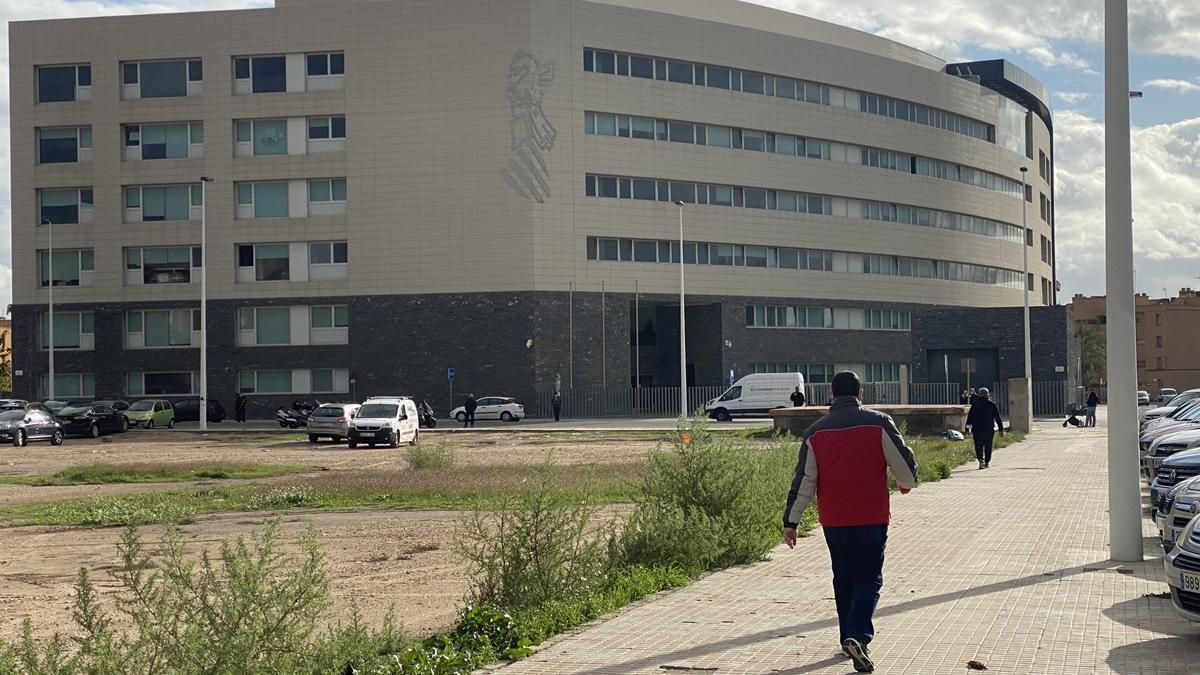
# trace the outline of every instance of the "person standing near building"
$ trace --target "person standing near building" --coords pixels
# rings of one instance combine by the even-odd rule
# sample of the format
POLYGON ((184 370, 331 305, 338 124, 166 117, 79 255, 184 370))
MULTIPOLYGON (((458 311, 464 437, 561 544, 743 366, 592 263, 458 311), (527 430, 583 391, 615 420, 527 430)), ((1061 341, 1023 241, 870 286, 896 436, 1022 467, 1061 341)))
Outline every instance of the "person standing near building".
POLYGON ((804 393, 798 385, 789 397, 794 407, 801 407, 805 406, 806 400, 804 393))
POLYGON ((1096 411, 1099 404, 1100 400, 1094 389, 1089 391, 1089 392, 1086 402, 1087 409, 1085 421, 1085 426, 1094 427, 1096 426, 1096 411))
POLYGON ((468 393, 464 403, 464 414, 463 427, 474 427, 475 417, 475 412, 477 408, 477 401, 472 393, 468 393))
POLYGON ((235 399, 235 421, 242 423, 246 422, 246 408, 247 400, 243 393, 238 393, 235 399))
POLYGON ((968 413, 966 424, 968 430, 974 440, 976 454, 980 470, 989 468, 993 450, 994 438, 997 427, 1000 434, 1004 434, 1004 425, 997 406, 990 399, 990 391, 986 388, 981 388, 968 413))
POLYGON ((556 392, 551 400, 554 419, 555 422, 561 421, 562 399, 560 392, 556 392))
POLYGON ((857 672, 874 672, 868 646, 874 636, 873 616, 883 583, 882 570, 891 510, 887 474, 890 467, 902 495, 917 485, 917 464, 890 416, 863 407, 861 403, 862 385, 856 373, 846 371, 833 376, 831 393, 837 398, 827 414, 806 430, 783 518, 783 539, 790 549, 796 547, 798 523, 802 521, 806 508, 814 499, 832 562, 834 588, 842 650, 852 661, 857 672))

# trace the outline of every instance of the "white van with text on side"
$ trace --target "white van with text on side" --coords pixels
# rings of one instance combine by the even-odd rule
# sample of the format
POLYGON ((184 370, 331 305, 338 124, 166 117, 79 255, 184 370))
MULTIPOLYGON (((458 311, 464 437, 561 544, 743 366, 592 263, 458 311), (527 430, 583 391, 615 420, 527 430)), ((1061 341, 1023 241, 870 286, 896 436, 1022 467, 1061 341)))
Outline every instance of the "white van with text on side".
POLYGON ((362 442, 370 447, 385 443, 394 448, 404 441, 415 446, 419 436, 419 418, 415 402, 410 398, 402 397, 370 398, 360 406, 349 426, 348 447, 355 448, 362 442))
POLYGON ((803 375, 799 373, 761 373, 747 375, 738 380, 719 397, 708 401, 705 406, 705 411, 708 416, 718 421, 727 421, 734 416, 767 414, 769 410, 793 406, 790 397, 797 387, 807 396, 803 375))

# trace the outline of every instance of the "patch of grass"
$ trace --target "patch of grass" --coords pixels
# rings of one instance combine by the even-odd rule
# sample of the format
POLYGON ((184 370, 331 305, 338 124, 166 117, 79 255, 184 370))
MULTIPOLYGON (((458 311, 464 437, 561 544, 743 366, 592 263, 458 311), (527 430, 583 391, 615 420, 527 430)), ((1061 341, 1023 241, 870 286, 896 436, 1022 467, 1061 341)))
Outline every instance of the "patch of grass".
MULTIPOLYGON (((464 510, 493 508, 518 491, 534 473, 530 466, 491 467, 486 471, 464 466, 440 471, 377 473, 338 472, 307 478, 288 485, 227 485, 187 490, 167 490, 136 494, 55 501, 0 509, 0 521, 14 525, 111 526, 189 522, 198 515, 236 511, 272 511, 298 509, 346 510, 392 509, 464 510)), ((606 466, 600 472, 589 466, 565 466, 556 472, 556 483, 572 497, 582 497, 586 491, 597 505, 631 501, 646 465, 632 463, 606 466)))
MULTIPOLYGON (((974 445, 970 438, 963 441, 953 441, 939 437, 914 437, 906 439, 914 452, 918 466, 918 475, 920 482, 934 482, 951 477, 954 468, 975 460, 974 445)), ((1024 435, 1018 432, 1008 432, 1003 436, 996 436, 994 448, 999 449, 1010 446, 1024 440, 1024 435)), ((890 484, 894 489, 894 481, 889 477, 890 484)))
POLYGON ((224 479, 257 479, 313 471, 315 467, 299 465, 282 465, 239 463, 199 463, 169 464, 161 463, 115 464, 98 463, 71 467, 47 475, 32 475, 0 476, 0 484, 12 484, 36 486, 62 486, 137 483, 161 483, 224 479))
POLYGON ((407 447, 405 451, 405 458, 411 468, 420 471, 448 469, 456 463, 456 454, 453 445, 445 439, 441 439, 435 442, 423 443, 407 447))

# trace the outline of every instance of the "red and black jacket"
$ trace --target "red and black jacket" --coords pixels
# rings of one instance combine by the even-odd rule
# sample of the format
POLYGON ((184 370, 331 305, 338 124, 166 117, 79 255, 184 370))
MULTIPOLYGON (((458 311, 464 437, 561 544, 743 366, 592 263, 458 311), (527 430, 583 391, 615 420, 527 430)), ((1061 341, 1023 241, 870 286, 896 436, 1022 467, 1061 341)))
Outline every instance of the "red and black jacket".
POLYGON ((806 430, 783 519, 785 527, 793 528, 800 522, 809 503, 816 498, 820 523, 825 526, 846 526, 888 524, 890 520, 890 503, 886 470, 891 469, 900 488, 913 488, 917 482, 917 468, 913 453, 906 445, 890 416, 863 407, 854 396, 838 397, 828 413, 806 430))

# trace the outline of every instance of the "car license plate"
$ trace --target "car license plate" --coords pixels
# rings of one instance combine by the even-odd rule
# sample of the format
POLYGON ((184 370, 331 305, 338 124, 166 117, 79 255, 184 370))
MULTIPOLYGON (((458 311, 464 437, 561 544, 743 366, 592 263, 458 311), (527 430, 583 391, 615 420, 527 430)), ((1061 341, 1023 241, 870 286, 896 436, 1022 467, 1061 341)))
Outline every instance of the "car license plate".
POLYGON ((373 432, 361 432, 358 434, 362 437, 374 437, 376 434, 373 432))
POLYGON ((1181 572, 1180 575, 1180 589, 1184 591, 1195 593, 1200 593, 1200 574, 1181 572))

